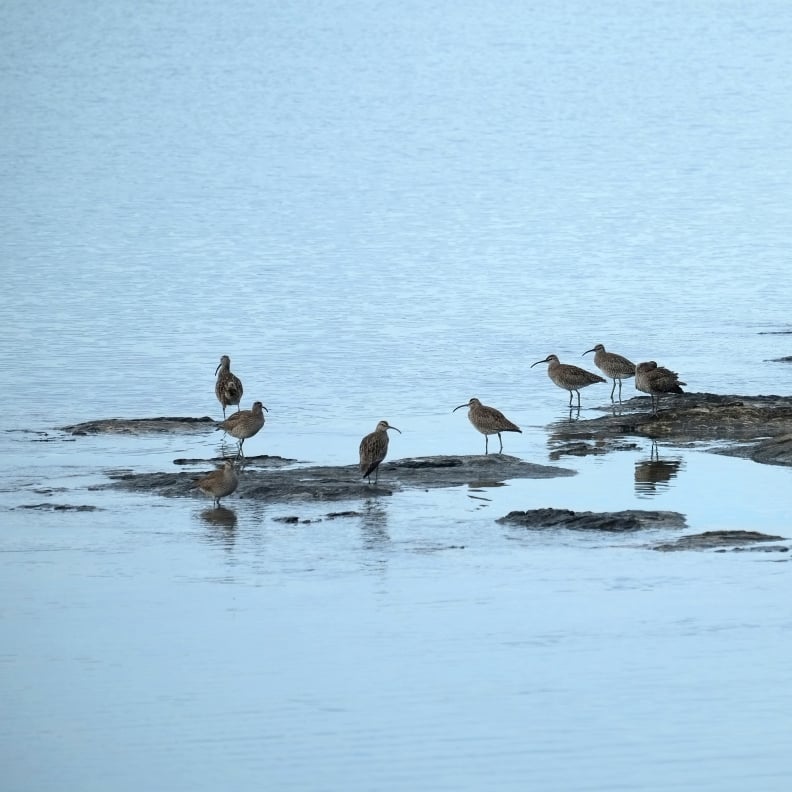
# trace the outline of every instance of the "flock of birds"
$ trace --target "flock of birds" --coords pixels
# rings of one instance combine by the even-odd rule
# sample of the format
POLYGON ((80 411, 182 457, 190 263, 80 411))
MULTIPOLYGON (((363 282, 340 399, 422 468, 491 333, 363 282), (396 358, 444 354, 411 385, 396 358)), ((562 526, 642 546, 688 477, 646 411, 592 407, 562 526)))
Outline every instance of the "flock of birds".
MULTIPOLYGON (((243 441, 258 433, 265 423, 264 412, 268 409, 259 401, 254 402, 251 410, 240 410, 243 387, 241 381, 230 369, 230 357, 223 355, 216 370, 215 393, 222 407, 224 420, 217 425, 239 441, 236 459, 225 459, 223 466, 197 480, 196 485, 201 491, 213 497, 215 506, 220 506, 220 499, 234 492, 239 484, 234 462, 243 456, 243 441), (226 408, 237 405, 237 412, 226 418, 226 408)), ((621 402, 622 380, 635 377, 635 389, 650 395, 652 412, 656 416, 661 395, 680 393, 685 382, 680 382, 678 374, 651 361, 635 364, 623 356, 607 351, 601 343, 583 353, 594 352, 594 365, 614 382, 611 393, 612 403, 618 384, 618 401, 621 402)), ((604 377, 574 365, 561 363, 554 353, 534 363, 530 367, 546 362, 549 379, 558 387, 569 391, 569 407, 573 406, 573 392, 577 394, 577 408, 580 409, 580 389, 596 383, 607 381, 604 377)), ((467 406, 469 420, 475 429, 485 435, 485 454, 488 454, 488 436, 497 435, 500 443, 499 454, 503 449, 501 432, 521 432, 520 428, 495 408, 482 404, 478 398, 471 398, 467 403, 457 406, 452 412, 467 406)), ((379 466, 386 456, 389 442, 388 430, 401 431, 383 420, 378 422, 376 429, 362 439, 359 446, 360 472, 370 485, 372 473, 376 486, 379 466)))

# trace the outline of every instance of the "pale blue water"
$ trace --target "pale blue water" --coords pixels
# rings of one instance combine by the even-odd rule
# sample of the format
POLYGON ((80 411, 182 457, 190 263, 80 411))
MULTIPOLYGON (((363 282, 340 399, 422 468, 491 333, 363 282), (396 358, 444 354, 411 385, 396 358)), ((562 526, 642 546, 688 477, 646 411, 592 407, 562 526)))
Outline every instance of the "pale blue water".
MULTIPOLYGON (((525 789, 788 789, 789 565, 764 554, 657 554, 644 547, 659 536, 598 537, 525 533, 493 522, 509 510, 545 506, 587 509, 666 508, 684 512, 691 531, 739 527, 789 535, 790 471, 661 444, 659 458, 680 464, 653 489, 635 476, 651 447, 591 459, 561 458, 578 476, 487 489, 414 492, 360 504, 278 506, 228 498, 228 524, 213 522, 204 502, 97 492, 110 468, 170 470, 177 456, 209 457, 213 436, 59 439, 56 426, 111 416, 219 415, 212 372, 224 353, 245 384, 244 406, 260 398, 271 412, 249 451, 329 464, 354 463, 359 439, 384 417, 403 431, 392 439, 391 456, 481 452, 481 438, 454 407, 474 396, 503 410, 524 432, 503 437, 507 453, 547 463, 549 422, 567 417, 566 398, 533 363, 549 354, 593 368, 580 354, 598 342, 635 360, 653 359, 678 371, 692 391, 789 394, 792 366, 771 360, 790 354, 789 252, 792 194, 792 7, 780 2, 341 3, 212 3, 6 3, 0 10, 0 267, 0 363, 7 375, 0 438, 0 631, 0 760, 6 789, 525 789), (44 501, 101 506, 103 512, 55 514, 16 508, 44 501), (329 521, 324 515, 347 506, 362 516, 329 521), (274 521, 291 513, 316 521, 295 526, 274 521)), ((609 386, 583 390, 583 418, 608 401, 609 386)))

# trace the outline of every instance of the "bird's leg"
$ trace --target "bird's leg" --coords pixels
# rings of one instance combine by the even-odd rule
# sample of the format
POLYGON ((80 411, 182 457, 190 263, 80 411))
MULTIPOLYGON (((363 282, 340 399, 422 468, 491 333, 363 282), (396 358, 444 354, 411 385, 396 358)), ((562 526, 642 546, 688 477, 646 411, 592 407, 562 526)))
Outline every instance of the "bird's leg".
POLYGON ((572 391, 570 388, 569 393, 569 406, 572 407, 572 391))
POLYGON ((619 386, 618 397, 619 402, 620 404, 622 400, 621 397, 622 385, 622 381, 620 378, 618 381, 619 386))
MULTIPOLYGON (((613 403, 614 399, 614 394, 616 386, 616 381, 617 381, 614 377, 613 382, 613 386, 611 394, 611 400, 613 403)), ((619 384, 620 386, 620 382, 619 380, 619 384)))
MULTIPOLYGON (((580 411, 581 405, 580 391, 578 389, 577 392, 577 404, 578 412, 580 411)), ((570 395, 571 397, 571 392, 570 395)))
POLYGON ((502 453, 502 439, 501 434, 499 431, 498 436, 500 443, 500 448, 499 453, 502 453))
POLYGON ((489 454, 488 453, 488 436, 489 435, 485 434, 485 455, 489 454))

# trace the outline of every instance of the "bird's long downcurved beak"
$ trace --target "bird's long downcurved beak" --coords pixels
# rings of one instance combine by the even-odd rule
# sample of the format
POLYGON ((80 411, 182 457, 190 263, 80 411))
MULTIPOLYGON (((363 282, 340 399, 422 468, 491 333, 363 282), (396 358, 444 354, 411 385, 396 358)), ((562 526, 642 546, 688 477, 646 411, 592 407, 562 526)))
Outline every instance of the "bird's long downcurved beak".
POLYGON ((400 430, 396 427, 389 424, 388 427, 388 429, 393 429, 400 433, 401 433, 401 430, 400 430))
POLYGON ((215 374, 216 375, 219 370, 219 369, 222 365, 222 363, 221 363, 216 367, 215 374))
POLYGON ((596 350, 593 348, 588 350, 587 350, 580 356, 582 356, 591 352, 593 352, 596 350))
POLYGON ((453 412, 463 407, 468 407, 469 405, 469 403, 464 403, 466 404, 458 405, 460 406, 454 408, 452 411, 453 412))
POLYGON ((548 359, 546 357, 545 359, 538 361, 530 366, 530 367, 534 367, 534 366, 539 364, 540 363, 544 363, 548 362, 548 359))

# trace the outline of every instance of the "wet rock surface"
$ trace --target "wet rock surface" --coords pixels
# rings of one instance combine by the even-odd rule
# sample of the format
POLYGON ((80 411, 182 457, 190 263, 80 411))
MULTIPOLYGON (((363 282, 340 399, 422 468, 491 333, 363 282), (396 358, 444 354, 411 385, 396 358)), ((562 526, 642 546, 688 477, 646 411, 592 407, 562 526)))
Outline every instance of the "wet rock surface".
MULTIPOLYGON (((378 485, 368 484, 361 476, 358 466, 283 466, 292 461, 277 457, 248 458, 239 473, 239 486, 232 498, 248 498, 272 501, 305 501, 353 499, 386 496, 410 488, 428 489, 504 481, 508 479, 536 479, 574 475, 574 471, 564 468, 530 463, 507 455, 491 454, 476 456, 438 456, 404 459, 383 463, 380 468, 378 485)), ((195 479, 200 478, 201 472, 136 473, 129 471, 110 471, 111 487, 140 492, 154 492, 166 496, 188 496, 195 493, 195 479)))
POLYGON ((722 551, 729 549, 736 551, 754 550, 784 552, 788 552, 789 548, 784 545, 769 545, 764 543, 783 541, 784 537, 764 534, 759 532, 738 530, 725 530, 721 531, 713 531, 683 536, 674 541, 655 545, 653 549, 664 552, 688 550, 718 550, 722 551))
POLYGON ((218 422, 207 416, 202 417, 162 417, 131 419, 102 419, 61 427, 62 431, 72 435, 79 436, 99 434, 121 434, 138 435, 150 433, 170 433, 190 431, 204 431, 216 429, 218 422))
POLYGON ((15 507, 19 509, 65 512, 67 511, 82 512, 89 512, 100 511, 99 507, 92 505, 78 505, 68 504, 46 503, 38 503, 34 504, 25 504, 15 507))
POLYGON ((697 393, 687 393, 670 397, 663 397, 658 415, 651 415, 648 397, 635 397, 611 408, 611 414, 591 419, 562 421, 549 425, 550 457, 555 460, 563 457, 606 453, 631 447, 630 435, 673 442, 681 446, 711 441, 721 444, 710 449, 714 452, 745 457, 767 464, 792 465, 792 397, 776 396, 757 396, 751 397, 697 393))
POLYGON ((686 523, 684 515, 672 511, 627 510, 612 512, 575 511, 566 509, 548 508, 541 508, 524 511, 513 511, 497 520, 497 522, 519 525, 528 529, 563 529, 587 531, 625 532, 651 528, 683 528, 686 523))

